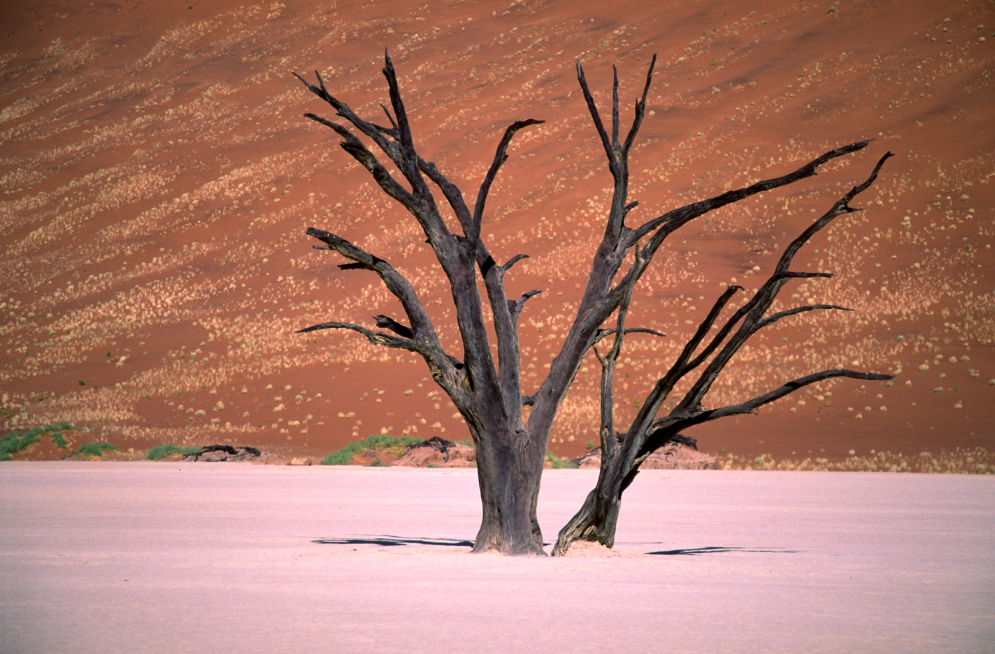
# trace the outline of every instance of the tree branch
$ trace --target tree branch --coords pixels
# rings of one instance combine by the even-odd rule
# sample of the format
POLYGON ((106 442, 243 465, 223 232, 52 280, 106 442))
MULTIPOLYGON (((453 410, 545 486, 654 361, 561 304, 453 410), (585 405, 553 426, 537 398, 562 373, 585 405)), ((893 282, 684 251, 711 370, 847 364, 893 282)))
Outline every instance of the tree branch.
POLYGON ((830 310, 853 311, 853 309, 837 305, 823 304, 817 304, 798 307, 773 314, 762 319, 758 324, 758 329, 765 327, 786 317, 814 310, 830 310))
MULTIPOLYGON (((666 337, 666 334, 650 328, 624 328, 624 334, 627 335, 637 333, 649 334, 660 337, 666 337)), ((605 329, 599 329, 596 333, 592 347, 596 345, 609 336, 614 335, 618 333, 618 327, 605 329)))
POLYGON ((730 285, 718 299, 709 313, 699 326, 695 334, 689 342, 677 362, 683 362, 680 367, 682 376, 694 369, 710 356, 747 311, 745 310, 735 312, 727 321, 719 331, 695 359, 690 360, 690 356, 701 342, 717 319, 719 314, 735 293, 744 290, 740 285, 730 285))
POLYGON ((473 224, 471 215, 463 197, 461 190, 446 177, 438 168, 434 162, 427 161, 418 156, 418 166, 442 192, 457 218, 464 233, 468 238, 473 224))
POLYGON ((724 338, 738 319, 734 317, 730 319, 699 356, 692 361, 691 357, 712 327, 723 309, 735 293, 743 289, 739 286, 733 285, 728 287, 716 301, 709 312, 699 325, 695 333, 687 342, 679 355, 666 374, 657 381, 649 394, 645 398, 624 437, 625 441, 633 441, 643 437, 666 399, 680 380, 704 361, 724 338))
MULTIPOLYGON (((432 358, 433 362, 441 368, 445 368, 454 358, 446 353, 429 316, 411 283, 385 260, 366 251, 343 238, 329 232, 311 227, 307 229, 307 234, 323 242, 328 248, 355 262, 344 266, 367 269, 377 273, 389 291, 400 301, 412 326, 406 327, 384 316, 377 316, 378 326, 395 330, 390 323, 410 332, 407 339, 418 343, 418 351, 432 358), (380 323, 381 317, 390 322, 380 323)), ((326 323, 337 328, 343 323, 326 323)))
POLYGON ((633 144, 644 117, 646 101, 651 83, 657 57, 655 53, 649 65, 642 94, 635 106, 633 122, 627 135, 623 149, 623 156, 627 157, 630 150, 633 144))
POLYGON ((808 385, 831 378, 844 377, 863 380, 881 381, 893 379, 894 375, 862 372, 845 369, 830 369, 804 376, 786 383, 780 387, 739 404, 731 405, 715 409, 703 411, 692 419, 693 425, 730 415, 751 413, 760 407, 782 398, 808 385))
POLYGON ((380 187, 389 195, 406 207, 413 207, 416 203, 415 196, 397 181, 370 150, 347 128, 334 122, 311 113, 305 113, 304 116, 335 131, 342 139, 340 146, 369 171, 380 187))
POLYGON ((394 163, 410 185, 410 190, 403 187, 379 161, 375 155, 348 128, 309 112, 305 116, 336 131, 343 139, 341 147, 363 165, 387 194, 400 202, 418 221, 436 252, 448 274, 451 269, 445 253, 452 249, 451 236, 440 216, 434 199, 419 171, 417 154, 414 149, 411 133, 392 62, 386 53, 383 73, 388 80, 393 110, 397 120, 384 108, 393 128, 384 128, 362 118, 346 103, 329 93, 320 75, 316 72, 317 86, 296 73, 292 73, 307 89, 332 106, 337 114, 374 142, 381 151, 394 163))
POLYGON ((529 258, 529 255, 523 254, 515 254, 510 260, 500 267, 502 274, 508 271, 517 263, 522 260, 529 258))
POLYGON ((533 293, 516 302, 508 301, 503 282, 504 273, 516 262, 526 255, 518 255, 503 266, 497 266, 486 245, 480 237, 484 209, 487 195, 500 167, 507 158, 507 148, 513 137, 520 129, 544 122, 530 119, 517 122, 508 127, 497 149, 493 162, 481 186, 474 213, 470 214, 460 190, 432 163, 419 158, 419 168, 440 188, 460 222, 465 236, 465 252, 468 259, 477 263, 486 289, 497 339, 500 370, 499 376, 508 415, 517 421, 520 410, 520 348, 516 322, 523 304, 533 293))
POLYGON ((612 94, 612 133, 611 142, 613 150, 619 147, 619 125, 620 121, 619 110, 618 73, 617 66, 613 65, 612 68, 613 75, 612 94))
MULTIPOLYGON (((395 69, 389 54, 385 52, 383 73, 387 81, 392 111, 385 111, 392 128, 383 128, 361 118, 344 103, 329 93, 320 77, 317 86, 296 75, 308 89, 330 104, 338 114, 375 143, 395 164, 410 186, 410 190, 403 188, 376 159, 374 155, 347 129, 330 121, 314 118, 337 132, 343 139, 343 148, 367 168, 384 191, 402 203, 420 224, 451 286, 457 321, 464 350, 469 387, 486 387, 497 390, 500 386, 489 343, 489 335, 483 319, 481 298, 475 282, 474 253, 465 240, 457 237, 448 229, 422 172, 438 184, 466 229, 470 226, 470 215, 457 188, 449 183, 434 165, 423 160, 416 151, 409 119, 402 97, 395 69)), ((502 292, 497 293, 495 284, 488 282, 488 292, 495 310, 496 321, 510 322, 502 292), (501 302, 492 302, 495 294, 501 298, 501 302)), ((519 391, 504 394, 515 398, 506 402, 520 412, 519 391)), ((499 352, 506 356, 518 347, 510 348, 499 343, 499 352)), ((447 357, 439 345, 434 360, 443 361, 447 357)), ((418 320, 411 320, 412 328, 418 338, 421 334, 418 320)), ((463 412, 476 410, 457 403, 463 412)), ((439 363, 440 368, 449 363, 439 363)), ((511 362, 508 369, 515 369, 511 362)))
POLYGON ((525 303, 531 298, 543 292, 537 289, 525 293, 516 301, 509 301, 509 311, 513 321, 517 322, 525 303))
POLYGON ((872 141, 868 140, 840 147, 823 154, 788 174, 775 178, 760 181, 746 187, 729 191, 711 198, 686 205, 668 212, 637 227, 629 237, 634 243, 664 225, 667 225, 667 233, 671 233, 691 220, 701 215, 731 203, 736 202, 756 194, 784 186, 818 174, 818 168, 831 160, 864 149, 872 141))
POLYGON ((486 201, 491 187, 501 167, 508 157, 507 152, 508 147, 515 134, 520 130, 527 127, 544 123, 546 121, 534 119, 516 121, 507 127, 497 147, 491 164, 479 188, 473 214, 473 226, 472 233, 467 234, 468 239, 474 241, 479 238, 486 201))
POLYGON ((382 332, 375 331, 356 324, 340 322, 326 322, 310 326, 296 331, 296 333, 305 333, 327 329, 344 329, 354 331, 366 336, 371 343, 388 347, 423 353, 422 348, 410 338, 404 338, 382 332))
POLYGON ((577 77, 586 103, 593 122, 603 146, 608 159, 610 168, 614 173, 617 159, 616 155, 590 89, 581 63, 577 60, 576 65, 577 77))
POLYGON ((791 272, 789 268, 796 254, 818 232, 824 228, 840 215, 854 211, 848 204, 857 194, 867 189, 876 178, 885 161, 894 154, 888 152, 878 161, 869 177, 839 198, 828 211, 815 221, 787 246, 770 277, 749 302, 737 314, 737 319, 745 312, 745 316, 736 333, 732 335, 701 375, 679 405, 678 410, 691 411, 701 403, 717 377, 732 358, 756 331, 787 315, 793 315, 796 311, 767 319, 764 316, 783 286, 788 280, 797 278, 828 277, 829 273, 791 272))
MULTIPOLYGON (((814 235, 825 227, 840 215, 860 210, 849 207, 849 203, 860 193, 867 189, 877 178, 881 169, 886 161, 894 155, 892 152, 888 151, 879 159, 868 178, 863 182, 852 188, 835 202, 833 207, 801 233, 785 250, 775 270, 776 273, 786 273, 795 255, 814 235)), ((826 274, 812 273, 811 276, 826 276, 826 274)), ((795 276, 804 276, 806 273, 795 273, 795 276)))
MULTIPOLYGON (((346 120, 362 133, 375 142, 378 147, 396 163, 400 153, 392 134, 387 130, 363 119, 353 111, 349 105, 331 94, 327 88, 319 73, 314 71, 319 85, 312 84, 296 72, 292 73, 308 90, 327 103, 335 110, 338 115, 346 120)), ((310 114, 305 114, 305 116, 322 123, 338 131, 332 122, 310 114)), ((393 119, 388 116, 389 120, 394 123, 393 119)))
POLYGON ((374 317, 377 327, 390 330, 404 338, 413 338, 413 333, 412 329, 383 314, 375 315, 374 317))

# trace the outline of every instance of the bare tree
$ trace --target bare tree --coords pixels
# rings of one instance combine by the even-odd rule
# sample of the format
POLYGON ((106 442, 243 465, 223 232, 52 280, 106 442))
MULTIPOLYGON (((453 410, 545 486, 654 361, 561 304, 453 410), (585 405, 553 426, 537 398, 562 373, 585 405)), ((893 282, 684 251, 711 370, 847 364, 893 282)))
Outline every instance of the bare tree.
POLYGON ((579 63, 577 77, 613 177, 613 195, 601 241, 596 251, 576 315, 546 378, 532 395, 522 393, 519 319, 526 303, 538 290, 509 299, 503 279, 512 267, 528 255, 518 254, 498 265, 481 234, 488 193, 508 155, 509 146, 516 132, 544 121, 528 119, 507 126, 471 207, 458 187, 417 151, 392 60, 384 55, 390 107, 382 106, 388 125, 381 125, 361 117, 330 91, 317 71, 313 82, 294 74, 309 90, 335 110, 339 123, 310 113, 304 115, 336 132, 342 148, 367 169, 382 190, 401 204, 420 225, 449 282, 463 355, 446 351, 415 287, 392 264, 335 234, 311 227, 307 233, 350 261, 339 268, 374 271, 403 307, 406 323, 382 314, 374 318, 377 329, 345 322, 325 322, 299 330, 344 329, 360 333, 377 345, 408 350, 421 356, 466 423, 475 444, 483 516, 473 551, 495 550, 510 554, 543 554, 543 538, 535 515, 544 458, 554 418, 584 359, 593 347, 602 366, 601 471, 597 484, 580 511, 561 532, 553 554, 562 554, 576 538, 612 545, 621 496, 647 456, 691 426, 727 415, 746 413, 809 384, 834 377, 882 380, 890 376, 841 369, 818 372, 739 404, 706 410, 702 404, 716 378, 751 335, 765 326, 795 314, 818 309, 841 309, 831 305, 810 305, 766 315, 779 290, 791 279, 830 275, 789 270, 794 254, 818 231, 838 215, 856 210, 847 203, 871 184, 890 153, 883 156, 868 179, 835 202, 834 207, 795 240, 784 253, 769 280, 710 336, 711 330, 740 287, 728 287, 665 376, 656 383, 626 433, 616 433, 613 414, 613 377, 627 333, 656 331, 625 326, 633 290, 666 238, 693 220, 725 205, 813 176, 824 163, 867 147, 866 141, 830 150, 790 173, 674 209, 640 224, 628 225, 625 218, 638 204, 628 199, 629 155, 643 120, 656 57, 651 63, 627 133, 621 137, 617 70, 613 79, 610 127, 605 125, 579 63), (701 368, 691 389, 666 417, 658 414, 677 382, 701 368), (459 223, 459 234, 444 222, 436 194, 440 195, 459 223), (611 348, 603 355, 595 346, 610 338, 611 348), (393 173, 381 160, 385 155, 397 170, 393 173), (492 349, 488 323, 492 324, 496 348, 492 349), (359 136, 376 146, 377 154, 359 136), (527 419, 522 408, 532 406, 527 419), (477 288, 482 279, 485 297, 477 288))

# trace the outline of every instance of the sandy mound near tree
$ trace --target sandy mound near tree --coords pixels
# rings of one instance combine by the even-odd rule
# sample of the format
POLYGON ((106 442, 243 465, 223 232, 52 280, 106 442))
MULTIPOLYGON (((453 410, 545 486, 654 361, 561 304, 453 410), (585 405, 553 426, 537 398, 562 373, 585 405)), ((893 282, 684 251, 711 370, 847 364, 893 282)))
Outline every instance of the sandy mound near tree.
MULTIPOLYGON (((640 469, 708 469, 714 467, 716 461, 716 457, 679 443, 670 443, 650 455, 642 465, 640 469)), ((601 448, 597 448, 578 460, 579 468, 599 468, 601 461, 601 448)))
POLYGON ((476 459, 475 454, 475 449, 469 446, 439 438, 435 437, 409 447, 406 453, 394 461, 391 465, 398 466, 421 467, 474 467, 476 459))

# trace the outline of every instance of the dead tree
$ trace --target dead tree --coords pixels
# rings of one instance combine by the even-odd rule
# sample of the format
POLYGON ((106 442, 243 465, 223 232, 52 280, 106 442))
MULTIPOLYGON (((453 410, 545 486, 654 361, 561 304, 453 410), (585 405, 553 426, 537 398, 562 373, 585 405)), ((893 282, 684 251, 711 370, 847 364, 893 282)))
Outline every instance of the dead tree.
POLYGON ((330 91, 317 71, 313 83, 295 74, 307 89, 334 109, 338 122, 309 113, 304 116, 336 132, 342 148, 368 170, 383 191, 402 205, 417 221, 449 281, 463 355, 446 351, 415 287, 388 262, 336 234, 311 227, 306 233, 349 260, 341 269, 365 269, 378 275, 403 308, 407 325, 390 316, 375 316, 376 329, 345 322, 325 322, 300 330, 343 329, 358 332, 375 344, 411 351, 424 359, 436 383, 447 393, 466 423, 477 451, 477 469, 483 518, 473 551, 495 550, 510 554, 544 554, 542 536, 536 517, 536 505, 545 454, 554 418, 586 355, 606 338, 613 342, 607 354, 595 350, 602 364, 601 471, 597 485, 581 509, 560 534, 554 553, 562 554, 576 538, 612 544, 621 496, 645 457, 693 425, 728 415, 748 412, 811 383, 833 377, 886 380, 890 376, 839 369, 819 372, 737 405, 705 410, 702 403, 718 375, 751 335, 766 325, 804 311, 841 308, 828 305, 812 305, 765 315, 778 292, 791 279, 829 275, 789 270, 794 253, 837 215, 854 211, 847 203, 872 183, 889 152, 880 160, 869 178, 837 201, 831 210, 789 245, 768 282, 728 318, 713 337, 711 329, 740 287, 727 288, 669 371, 654 387, 627 432, 616 435, 612 409, 614 372, 627 333, 656 331, 624 324, 634 289, 666 237, 700 216, 740 200, 813 176, 824 163, 867 147, 866 141, 828 151, 792 172, 668 211, 645 222, 628 224, 626 218, 638 203, 628 200, 629 156, 642 122, 656 58, 651 63, 627 133, 621 137, 617 70, 613 78, 611 124, 606 127, 578 62, 578 80, 606 156, 613 181, 613 197, 577 313, 545 380, 533 394, 522 393, 519 319, 526 302, 541 291, 536 290, 509 299, 503 280, 513 265, 528 255, 516 254, 498 265, 481 234, 488 193, 507 156, 509 146, 517 131, 544 121, 529 119, 508 125, 470 207, 461 190, 417 151, 392 60, 386 54, 384 71, 391 105, 382 107, 389 125, 381 125, 361 117, 330 91), (657 414, 677 382, 701 367, 697 380, 675 409, 662 417, 657 414), (458 234, 443 221, 437 193, 457 218, 458 234), (493 326, 497 356, 494 360, 488 322, 493 326), (385 167, 382 156, 391 161, 397 174, 385 167), (483 280, 484 296, 478 291, 478 279, 483 280), (531 404, 527 421, 522 409, 531 404), (376 146, 377 154, 359 136, 376 146))
POLYGON ((622 494, 632 482, 645 458, 668 443, 682 440, 681 432, 695 425, 731 415, 748 414, 810 384, 837 376, 877 381, 891 379, 892 375, 869 373, 840 369, 825 370, 792 380, 775 389, 737 404, 708 409, 702 405, 705 397, 720 374, 750 337, 761 329, 787 317, 815 310, 851 310, 841 306, 828 304, 805 305, 768 314, 773 301, 786 283, 793 279, 831 277, 831 273, 792 271, 790 267, 794 256, 813 236, 838 216, 860 210, 849 206, 849 202, 872 184, 886 159, 893 155, 887 153, 879 160, 869 178, 835 201, 832 207, 798 236, 784 251, 767 281, 727 318, 717 332, 710 336, 723 310, 743 287, 731 285, 722 293, 665 375, 655 383, 626 431, 620 434, 615 432, 613 386, 615 369, 625 336, 629 331, 625 327, 631 287, 619 307, 616 327, 608 332, 614 340, 611 349, 604 355, 595 351, 602 368, 600 441, 602 455, 598 481, 581 508, 560 532, 553 553, 562 556, 574 540, 596 541, 610 548, 613 544, 622 494), (704 365, 688 391, 666 415, 659 415, 664 403, 680 381, 704 365))

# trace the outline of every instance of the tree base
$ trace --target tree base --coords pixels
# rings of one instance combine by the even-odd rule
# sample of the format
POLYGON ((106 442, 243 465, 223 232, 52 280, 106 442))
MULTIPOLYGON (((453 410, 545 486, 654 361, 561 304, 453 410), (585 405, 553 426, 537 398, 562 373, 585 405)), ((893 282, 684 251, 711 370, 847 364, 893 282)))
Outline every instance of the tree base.
POLYGON ((621 499, 621 495, 599 496, 597 488, 588 495, 584 504, 559 533, 556 543, 552 551, 552 556, 564 556, 573 542, 580 541, 594 542, 609 548, 613 547, 621 499))

